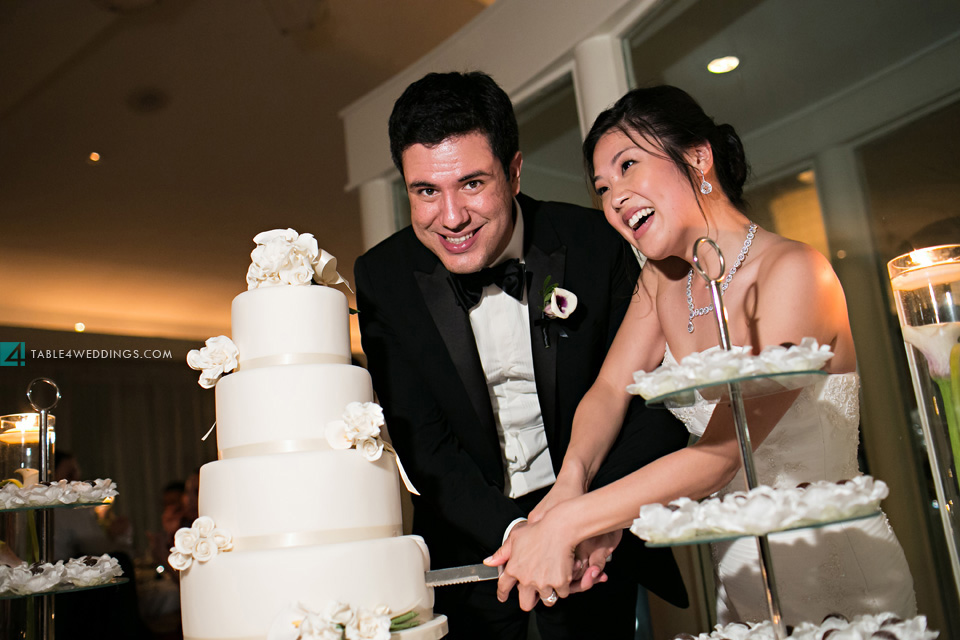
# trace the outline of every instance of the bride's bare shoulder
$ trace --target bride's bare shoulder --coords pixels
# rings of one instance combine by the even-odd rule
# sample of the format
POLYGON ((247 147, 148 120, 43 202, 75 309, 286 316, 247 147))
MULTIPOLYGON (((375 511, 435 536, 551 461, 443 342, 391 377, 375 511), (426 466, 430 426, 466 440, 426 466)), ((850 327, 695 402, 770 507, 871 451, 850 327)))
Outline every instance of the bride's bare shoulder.
POLYGON ((776 287, 787 286, 798 294, 804 292, 815 294, 835 293, 841 287, 828 259, 821 253, 809 245, 770 233, 768 243, 762 254, 758 271, 758 285, 776 287))

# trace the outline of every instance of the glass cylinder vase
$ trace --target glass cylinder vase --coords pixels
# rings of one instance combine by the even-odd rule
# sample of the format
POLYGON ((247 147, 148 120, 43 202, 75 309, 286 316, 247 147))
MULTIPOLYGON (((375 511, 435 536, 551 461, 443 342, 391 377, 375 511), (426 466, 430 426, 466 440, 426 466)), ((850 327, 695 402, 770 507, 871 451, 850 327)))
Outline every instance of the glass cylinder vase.
POLYGON ((946 245, 916 250, 891 260, 887 266, 894 294, 927 452, 932 472, 940 514, 951 562, 954 581, 960 592, 960 512, 960 479, 957 472, 960 465, 960 245, 946 245))
POLYGON ((40 428, 41 417, 39 413, 20 413, 0 417, 0 480, 15 479, 22 483, 27 482, 32 483, 49 481, 53 470, 52 463, 55 446, 55 416, 47 415, 47 453, 45 460, 50 461, 48 470, 42 468, 40 428))

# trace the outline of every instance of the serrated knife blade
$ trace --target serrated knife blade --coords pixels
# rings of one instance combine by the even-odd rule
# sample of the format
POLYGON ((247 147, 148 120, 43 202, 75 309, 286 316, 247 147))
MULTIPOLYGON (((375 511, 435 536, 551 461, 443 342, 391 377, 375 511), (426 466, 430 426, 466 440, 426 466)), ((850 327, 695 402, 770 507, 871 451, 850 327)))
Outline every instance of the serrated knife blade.
POLYGON ((427 586, 433 587, 489 580, 498 578, 501 572, 501 567, 490 567, 483 564, 477 564, 436 570, 424 572, 427 586))

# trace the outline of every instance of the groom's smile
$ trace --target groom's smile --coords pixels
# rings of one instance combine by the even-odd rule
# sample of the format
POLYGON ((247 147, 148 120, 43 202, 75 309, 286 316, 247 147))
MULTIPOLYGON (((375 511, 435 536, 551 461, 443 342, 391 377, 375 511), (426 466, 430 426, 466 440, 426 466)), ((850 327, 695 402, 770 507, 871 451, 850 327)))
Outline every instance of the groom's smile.
POLYGON ((486 135, 476 132, 447 138, 435 145, 413 144, 402 153, 403 171, 411 207, 411 222, 418 239, 439 258, 447 270, 453 273, 472 273, 488 266, 505 250, 513 231, 514 217, 513 198, 519 191, 519 178, 522 159, 519 151, 511 161, 507 173, 492 151, 486 135))

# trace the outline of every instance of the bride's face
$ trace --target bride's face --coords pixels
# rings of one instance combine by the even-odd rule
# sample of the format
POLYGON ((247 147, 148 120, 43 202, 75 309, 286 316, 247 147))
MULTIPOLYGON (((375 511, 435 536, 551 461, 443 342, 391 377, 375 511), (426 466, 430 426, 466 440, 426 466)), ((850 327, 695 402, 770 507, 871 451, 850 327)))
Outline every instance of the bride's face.
POLYGON ((703 221, 696 198, 686 177, 670 159, 637 133, 629 136, 618 130, 611 130, 600 138, 594 150, 594 189, 600 197, 604 214, 609 224, 629 242, 649 258, 662 259, 672 255, 682 255, 686 243, 684 231, 698 223, 702 227, 703 221))

